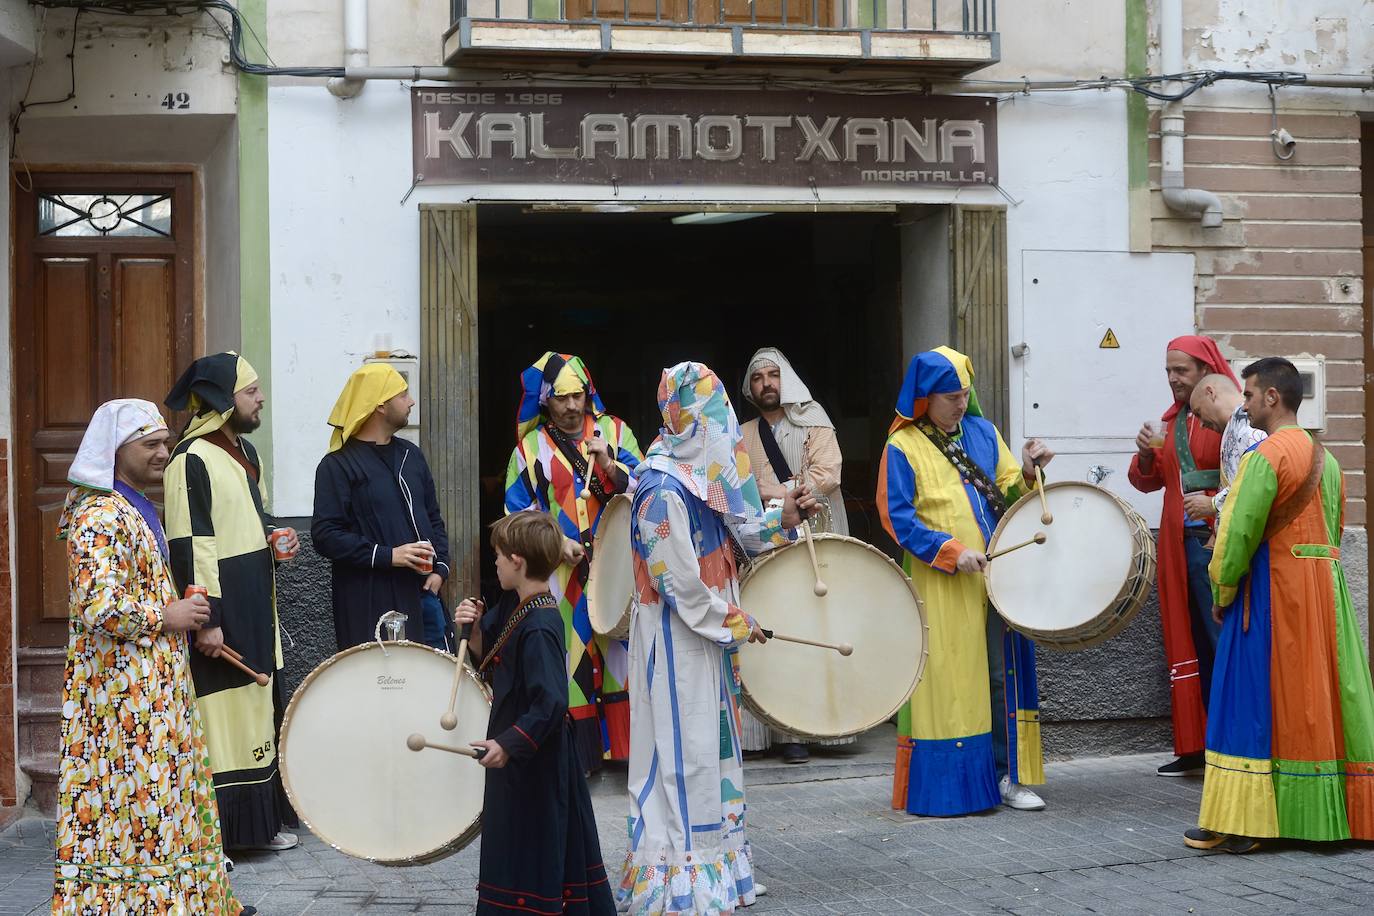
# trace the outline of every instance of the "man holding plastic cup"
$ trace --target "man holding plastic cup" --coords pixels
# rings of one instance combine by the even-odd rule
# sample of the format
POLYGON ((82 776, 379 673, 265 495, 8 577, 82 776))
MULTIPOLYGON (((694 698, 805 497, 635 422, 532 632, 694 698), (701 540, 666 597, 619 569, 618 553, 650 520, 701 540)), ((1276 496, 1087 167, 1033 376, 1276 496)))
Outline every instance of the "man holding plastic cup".
POLYGON ((1158 421, 1145 422, 1136 438, 1137 454, 1132 460, 1128 479, 1141 492, 1165 491, 1158 540, 1158 591, 1172 702, 1175 760, 1157 769, 1160 776, 1202 775, 1207 701, 1219 628, 1211 616, 1211 588, 1207 568, 1211 558, 1212 519, 1188 517, 1184 497, 1194 493, 1213 495, 1220 486, 1220 436, 1189 409, 1194 387, 1208 374, 1221 374, 1235 381, 1233 372, 1214 341, 1207 337, 1188 335, 1169 342, 1164 365, 1173 400, 1158 421))

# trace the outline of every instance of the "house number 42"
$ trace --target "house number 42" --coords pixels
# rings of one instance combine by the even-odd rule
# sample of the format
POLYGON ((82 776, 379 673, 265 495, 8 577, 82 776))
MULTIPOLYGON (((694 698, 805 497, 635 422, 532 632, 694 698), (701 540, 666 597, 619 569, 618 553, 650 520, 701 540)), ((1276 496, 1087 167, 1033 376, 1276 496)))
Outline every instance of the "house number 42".
POLYGON ((170 93, 166 94, 161 101, 160 105, 165 109, 172 110, 177 110, 190 109, 190 93, 183 91, 182 92, 170 93))

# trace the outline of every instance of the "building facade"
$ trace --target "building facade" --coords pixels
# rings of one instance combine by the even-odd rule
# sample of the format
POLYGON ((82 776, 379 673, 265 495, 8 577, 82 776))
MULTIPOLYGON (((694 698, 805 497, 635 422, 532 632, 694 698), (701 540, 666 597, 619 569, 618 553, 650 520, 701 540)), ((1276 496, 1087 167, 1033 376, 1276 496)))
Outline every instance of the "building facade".
MULTIPOLYGON (((9 552, 0 708, 0 805, 50 804, 66 614, 64 561, 50 534, 69 459, 89 410, 109 396, 160 396, 193 353, 239 347, 264 376, 270 400, 257 445, 268 461, 272 511, 307 530, 315 467, 327 444, 326 416, 345 377, 367 357, 404 364, 420 396, 415 429, 434 465, 455 547, 456 594, 471 594, 482 574, 483 527, 499 513, 520 370, 549 348, 583 355, 609 408, 651 440, 658 370, 685 357, 704 360, 735 384, 756 347, 781 346, 837 421, 853 534, 886 546, 872 503, 878 457, 905 361, 918 350, 949 342, 974 356, 980 396, 1011 442, 1039 435, 1057 448, 1056 477, 1081 481, 1093 470, 1155 524, 1161 507, 1125 481, 1135 431, 1164 408, 1163 345, 1179 333, 1211 333, 1237 365, 1267 354, 1298 359, 1313 383, 1303 419, 1320 432, 1347 472, 1346 559, 1367 621, 1365 507, 1369 267, 1374 241, 1374 7, 1356 0, 1293 4, 1231 0, 765 0, 716 2, 241 0, 238 31, 222 12, 144 18, 9 3, 31 50, 0 59, 19 121, 11 156, 10 348, 0 366, 9 552), (1170 103, 1122 87, 1176 95, 1199 78, 1156 83, 1151 76, 1243 70, 1170 103), (70 203, 89 216, 64 228, 70 203)), ((1046 745, 1060 755, 1167 746, 1167 678, 1152 604, 1120 638, 1089 652, 1041 658, 1046 745)), ((333 650, 326 568, 310 551, 279 583, 292 683, 333 650)))

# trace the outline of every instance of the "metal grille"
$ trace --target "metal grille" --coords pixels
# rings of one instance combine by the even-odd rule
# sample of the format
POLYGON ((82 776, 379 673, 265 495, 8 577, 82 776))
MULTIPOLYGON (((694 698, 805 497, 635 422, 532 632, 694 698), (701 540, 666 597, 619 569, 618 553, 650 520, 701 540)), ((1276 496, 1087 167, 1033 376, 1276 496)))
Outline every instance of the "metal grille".
POLYGON ((451 19, 455 23, 465 19, 505 19, 555 23, 580 22, 639 22, 671 27, 738 25, 822 30, 914 30, 983 35, 997 30, 997 0, 451 0, 451 19))

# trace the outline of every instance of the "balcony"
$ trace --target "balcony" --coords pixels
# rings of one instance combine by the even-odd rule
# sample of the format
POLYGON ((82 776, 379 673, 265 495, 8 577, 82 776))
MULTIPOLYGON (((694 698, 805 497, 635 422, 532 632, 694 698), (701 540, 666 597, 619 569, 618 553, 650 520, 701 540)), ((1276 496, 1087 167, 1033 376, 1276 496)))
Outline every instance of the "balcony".
POLYGON ((541 69, 679 69, 685 65, 785 72, 790 68, 812 74, 821 71, 895 71, 917 79, 958 77, 998 62, 997 0, 452 0, 452 25, 444 39, 444 57, 449 66, 541 69))

